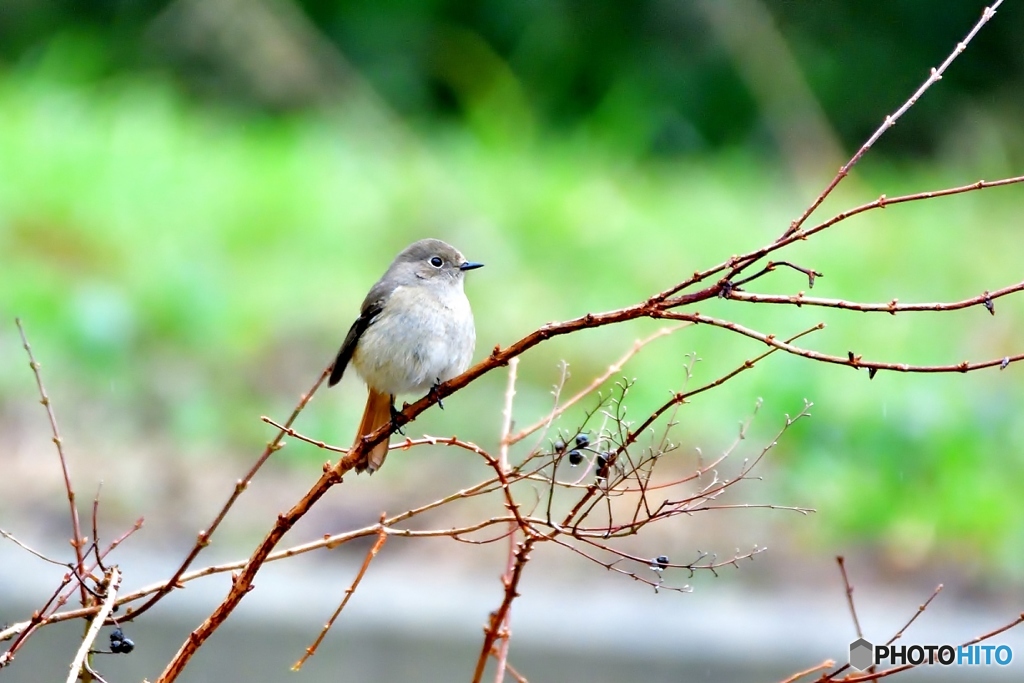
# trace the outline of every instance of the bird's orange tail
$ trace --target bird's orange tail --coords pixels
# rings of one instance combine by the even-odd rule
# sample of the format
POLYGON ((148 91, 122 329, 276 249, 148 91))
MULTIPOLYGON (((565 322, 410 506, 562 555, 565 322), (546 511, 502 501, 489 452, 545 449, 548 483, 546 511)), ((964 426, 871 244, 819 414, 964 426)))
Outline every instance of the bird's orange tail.
MULTIPOLYGON (((391 398, 388 394, 376 392, 371 387, 353 447, 358 446, 363 438, 380 428, 391 423, 391 398)), ((388 453, 389 437, 374 445, 367 455, 365 461, 356 468, 358 473, 368 469, 371 474, 381 467, 388 453)))

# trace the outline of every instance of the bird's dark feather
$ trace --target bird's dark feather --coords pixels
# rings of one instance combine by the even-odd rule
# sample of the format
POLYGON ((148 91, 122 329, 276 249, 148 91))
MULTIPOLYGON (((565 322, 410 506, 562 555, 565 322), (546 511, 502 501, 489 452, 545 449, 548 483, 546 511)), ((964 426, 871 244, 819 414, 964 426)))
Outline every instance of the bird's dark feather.
POLYGON ((364 301, 360 316, 356 319, 350 328, 335 360, 330 377, 328 381, 328 386, 335 386, 341 379, 345 370, 353 355, 360 337, 374 321, 384 307, 385 299, 379 296, 376 285, 364 301))

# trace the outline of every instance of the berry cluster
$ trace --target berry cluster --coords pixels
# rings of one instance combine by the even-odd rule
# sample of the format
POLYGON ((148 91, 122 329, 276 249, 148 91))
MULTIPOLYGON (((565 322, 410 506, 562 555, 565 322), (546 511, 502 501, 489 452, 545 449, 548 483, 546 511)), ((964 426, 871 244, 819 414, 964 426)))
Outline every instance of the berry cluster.
MULTIPOLYGON (((582 433, 575 436, 575 448, 568 451, 568 459, 571 466, 576 467, 582 463, 585 457, 583 451, 587 450, 594 451, 590 446, 590 440, 588 434, 582 433)), ((596 453, 594 460, 596 467, 596 474, 599 479, 607 479, 608 471, 608 464, 610 457, 610 453, 604 451, 596 453)), ((565 442, 561 439, 557 439, 554 443, 554 450, 556 454, 561 455, 565 453, 567 446, 565 442)))
POLYGON ((120 628, 117 628, 111 632, 109 637, 110 643, 110 652, 117 654, 127 654, 133 651, 135 645, 133 641, 125 636, 120 628))

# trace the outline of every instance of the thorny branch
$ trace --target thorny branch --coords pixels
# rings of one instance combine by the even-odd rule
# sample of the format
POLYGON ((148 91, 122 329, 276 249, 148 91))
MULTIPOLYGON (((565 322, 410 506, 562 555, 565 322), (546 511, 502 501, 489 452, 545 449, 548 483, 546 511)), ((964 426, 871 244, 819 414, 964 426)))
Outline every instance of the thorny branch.
MULTIPOLYGON (((509 456, 509 447, 512 442, 511 435, 513 420, 513 410, 519 358, 510 361, 505 401, 502 413, 502 424, 499 442, 499 455, 498 466, 505 477, 510 473, 509 456)), ((494 633, 489 635, 492 649, 496 646, 496 670, 495 679, 496 683, 502 683, 507 669, 508 652, 511 634, 510 629, 511 611, 507 610, 500 622, 491 621, 487 629, 494 628, 494 633)), ((518 524, 516 520, 509 523, 508 541, 509 545, 506 569, 501 581, 507 586, 512 579, 519 559, 517 548, 517 536, 518 524)), ((512 497, 508 495, 510 511, 516 511, 512 497)))
POLYGON ((339 605, 324 626, 313 644, 309 646, 303 655, 292 667, 292 671, 299 671, 303 665, 316 651, 358 587, 370 564, 379 552, 388 538, 388 534, 383 524, 386 516, 382 514, 378 532, 377 540, 368 552, 352 584, 346 589, 344 597, 339 605))
MULTIPOLYGON (((84 565, 84 557, 83 548, 85 541, 81 533, 80 522, 66 456, 64 452, 63 443, 52 404, 44 386, 40 369, 40 364, 36 361, 20 318, 16 318, 15 322, 19 331, 23 347, 29 359, 29 363, 34 375, 40 398, 40 403, 45 407, 52 434, 52 440, 55 445, 59 458, 69 506, 71 523, 73 536, 71 540, 71 544, 75 552, 75 567, 78 573, 82 573, 84 565)), ((82 605, 87 605, 89 601, 85 586, 80 584, 80 593, 82 605)))
POLYGON ((783 235, 783 239, 799 231, 803 224, 831 193, 840 182, 848 175, 850 171, 887 130, 893 127, 896 123, 920 98, 930 87, 941 79, 944 73, 956 58, 962 53, 985 24, 992 19, 1003 0, 996 0, 991 6, 984 9, 982 16, 965 37, 938 67, 931 69, 928 77, 922 84, 895 112, 886 116, 883 122, 854 155, 841 169, 825 189, 791 225, 783 235))
MULTIPOLYGON (((907 671, 919 665, 908 663, 879 671, 872 666, 863 674, 848 675, 842 678, 843 683, 862 683, 868 681, 874 681, 907 671)), ((995 637, 1024 623, 1024 613, 1020 613, 1014 620, 967 641, 961 644, 960 647, 971 646, 995 637)), ((907 630, 928 608, 932 602, 942 590, 941 583, 923 604, 921 604, 908 620, 885 644, 890 645, 903 636, 907 630)), ((837 558, 842 574, 851 612, 858 637, 863 636, 852 600, 853 587, 846 573, 843 557, 837 558)), ((850 664, 843 664, 833 671, 821 675, 814 683, 826 683, 836 680, 838 676, 850 668, 850 664)), ((806 670, 789 678, 785 683, 790 683, 821 669, 834 667, 834 662, 830 662, 827 667, 823 665, 806 670)))

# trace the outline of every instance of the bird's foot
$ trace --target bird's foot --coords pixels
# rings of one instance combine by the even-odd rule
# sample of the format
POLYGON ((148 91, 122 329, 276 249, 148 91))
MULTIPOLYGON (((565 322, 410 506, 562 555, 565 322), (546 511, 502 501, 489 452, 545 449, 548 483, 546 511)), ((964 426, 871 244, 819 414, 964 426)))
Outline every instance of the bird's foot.
POLYGON ((402 427, 399 421, 399 417, 401 416, 401 411, 396 408, 392 396, 392 402, 390 403, 391 425, 391 431, 400 435, 405 436, 405 434, 402 430, 402 427))
POLYGON ((436 378, 435 383, 431 387, 428 394, 432 399, 436 399, 438 405, 443 411, 444 407, 439 394, 438 390, 441 383, 440 378, 436 378))

